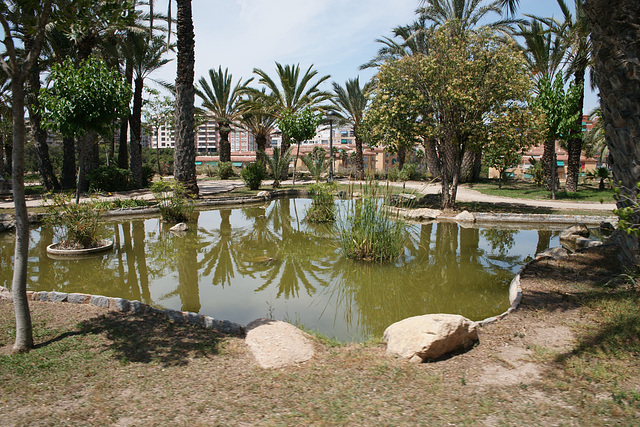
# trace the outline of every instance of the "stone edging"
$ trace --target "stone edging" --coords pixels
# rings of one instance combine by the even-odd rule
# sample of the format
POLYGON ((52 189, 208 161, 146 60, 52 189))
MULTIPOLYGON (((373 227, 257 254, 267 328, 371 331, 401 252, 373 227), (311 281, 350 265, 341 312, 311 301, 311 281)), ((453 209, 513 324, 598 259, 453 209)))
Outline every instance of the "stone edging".
POLYGON ((500 320, 517 309, 522 299, 523 294, 521 286, 521 275, 528 265, 538 260, 538 257, 521 267, 516 275, 511 281, 509 289, 509 295, 510 307, 506 311, 501 314, 476 322, 477 325, 482 327, 500 320))
POLYGON ((245 331, 244 327, 239 324, 226 320, 219 320, 206 315, 190 312, 186 312, 169 309, 161 310, 136 300, 130 301, 125 299, 79 293, 66 293, 53 291, 49 292, 43 291, 27 291, 27 296, 28 300, 50 302, 63 302, 75 304, 90 304, 97 307, 106 308, 110 310, 133 314, 150 313, 157 314, 175 322, 186 323, 208 329, 212 329, 227 334, 244 336, 245 331))

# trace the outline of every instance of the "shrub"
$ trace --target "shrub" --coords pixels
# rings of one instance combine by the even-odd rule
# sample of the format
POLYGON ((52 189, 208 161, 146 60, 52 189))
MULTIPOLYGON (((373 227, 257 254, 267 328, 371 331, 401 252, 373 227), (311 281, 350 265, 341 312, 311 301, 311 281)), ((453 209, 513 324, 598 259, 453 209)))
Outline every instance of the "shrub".
POLYGON ((151 183, 156 172, 156 170, 152 167, 147 165, 143 165, 142 168, 142 183, 143 187, 149 187, 151 183))
POLYGON ((83 203, 77 204, 71 202, 71 196, 63 194, 52 194, 51 204, 47 204, 48 215, 44 221, 52 226, 55 235, 60 238, 60 247, 70 249, 78 249, 91 248, 97 246, 99 239, 99 220, 102 214, 108 208, 92 203, 83 203))
POLYGON ((118 191, 125 191, 131 188, 131 178, 132 176, 130 171, 111 165, 112 166, 102 166, 92 171, 88 174, 89 186, 90 191, 105 191, 109 192, 118 191))
POLYGON ((316 223, 331 222, 335 221, 335 208, 333 192, 335 185, 327 184, 315 184, 315 186, 312 197, 313 201, 306 214, 305 221, 312 223, 316 223))
POLYGON ((267 177, 267 173, 266 169, 264 165, 261 161, 257 161, 249 164, 241 171, 241 176, 247 187, 251 190, 258 190, 260 187, 262 181, 267 177))
POLYGON ((341 248, 345 256, 359 260, 380 262, 394 260, 400 256, 406 242, 406 223, 398 218, 393 219, 389 210, 384 207, 384 200, 390 198, 388 193, 379 197, 377 184, 370 181, 364 187, 362 199, 352 201, 347 205, 346 212, 342 213, 338 226, 338 237, 341 248))
POLYGON ((174 223, 185 222, 190 219, 194 209, 194 202, 187 194, 184 187, 180 182, 172 181, 161 181, 153 182, 151 189, 158 204, 162 219, 166 222, 172 222, 174 223))
POLYGON ((217 173, 220 179, 226 180, 234 176, 235 176, 231 162, 219 162, 218 164, 218 168, 217 173))
POLYGON ((531 156, 530 161, 531 166, 528 171, 537 186, 542 186, 544 182, 544 168, 543 164, 541 160, 537 160, 532 157, 531 156))

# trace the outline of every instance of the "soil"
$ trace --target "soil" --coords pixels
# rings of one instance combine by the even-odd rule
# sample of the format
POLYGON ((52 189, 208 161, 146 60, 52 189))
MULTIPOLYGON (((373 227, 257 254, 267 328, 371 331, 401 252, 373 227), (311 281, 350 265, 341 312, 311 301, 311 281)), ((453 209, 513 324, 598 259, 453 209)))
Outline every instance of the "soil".
MULTIPOLYGON (((35 302, 31 304, 35 325, 46 321, 46 329, 68 330, 39 343, 35 353, 60 342, 70 341, 72 337, 91 341, 89 362, 73 362, 72 353, 64 353, 74 365, 52 383, 51 370, 64 369, 62 360, 48 365, 49 372, 31 371, 32 378, 18 375, 0 363, 0 393, 5 396, 0 407, 0 424, 88 424, 141 425, 171 422, 199 425, 501 425, 588 425, 635 424, 640 420, 640 402, 615 403, 615 389, 640 394, 640 372, 637 362, 629 362, 623 382, 612 383, 568 373, 570 369, 561 362, 578 354, 584 344, 583 329, 595 323, 593 312, 584 301, 584 294, 621 273, 612 248, 599 247, 560 260, 544 259, 531 262, 522 275, 523 299, 517 311, 481 329, 479 345, 467 352, 433 363, 415 365, 387 357, 382 344, 372 343, 332 347, 317 342, 314 359, 294 366, 265 370, 259 367, 242 338, 218 336, 209 331, 173 324, 155 316, 125 315, 86 305, 35 302)), ((11 303, 0 298, 0 324, 10 318, 11 303)), ((9 354, 12 340, 5 340, 0 354, 9 354)))

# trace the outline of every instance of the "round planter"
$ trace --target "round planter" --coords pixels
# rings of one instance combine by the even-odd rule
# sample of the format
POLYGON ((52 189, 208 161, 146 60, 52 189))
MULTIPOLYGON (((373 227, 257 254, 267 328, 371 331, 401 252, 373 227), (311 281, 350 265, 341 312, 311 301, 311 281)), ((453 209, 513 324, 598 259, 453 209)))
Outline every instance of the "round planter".
POLYGON ((46 250, 50 257, 58 259, 63 259, 71 257, 80 257, 99 253, 107 251, 112 249, 114 244, 112 240, 104 239, 100 241, 98 246, 92 248, 80 249, 61 249, 57 248, 59 243, 52 244, 47 246, 46 250))

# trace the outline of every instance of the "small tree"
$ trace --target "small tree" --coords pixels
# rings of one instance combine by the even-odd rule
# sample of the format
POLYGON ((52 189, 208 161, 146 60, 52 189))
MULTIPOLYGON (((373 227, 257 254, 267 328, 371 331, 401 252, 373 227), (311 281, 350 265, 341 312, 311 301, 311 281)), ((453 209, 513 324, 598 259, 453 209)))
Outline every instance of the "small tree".
POLYGON ((291 153, 292 147, 290 147, 283 153, 279 147, 275 147, 273 150, 273 155, 268 157, 263 151, 258 152, 262 159, 261 159, 270 169, 274 179, 273 188, 278 188, 280 185, 280 178, 287 173, 291 159, 291 153))
POLYGON ((493 114, 488 117, 491 122, 488 140, 483 152, 486 164, 499 171, 499 187, 501 189, 505 171, 520 164, 523 151, 536 144, 537 139, 541 133, 541 125, 536 111, 522 106, 515 106, 502 114, 493 114))
POLYGON ((293 183, 295 186, 295 179, 296 167, 299 156, 300 145, 302 141, 311 139, 315 136, 317 127, 321 120, 321 116, 313 112, 308 107, 301 111, 294 113, 290 111, 285 111, 282 118, 278 119, 277 124, 283 135, 287 136, 297 144, 297 151, 294 165, 293 178, 293 183))
POLYGON ((81 180, 84 175, 84 149, 86 134, 91 131, 103 134, 108 132, 109 128, 116 119, 127 116, 131 97, 131 90, 116 70, 110 70, 104 62, 92 56, 77 66, 68 58, 61 64, 53 65, 50 76, 54 86, 48 89, 42 88, 40 95, 43 110, 43 117, 48 128, 58 131, 65 137, 84 136, 80 145, 79 156, 80 162, 77 181, 76 194, 76 203, 79 203, 80 186, 81 180))
MULTIPOLYGON (((145 102, 142 113, 144 125, 148 132, 154 135, 158 134, 160 127, 172 124, 174 116, 175 102, 173 98, 166 96, 160 96, 160 92, 154 89, 147 89, 149 96, 145 102)), ((158 174, 162 176, 162 170, 159 156, 160 142, 159 137, 156 143, 156 157, 158 174)))

